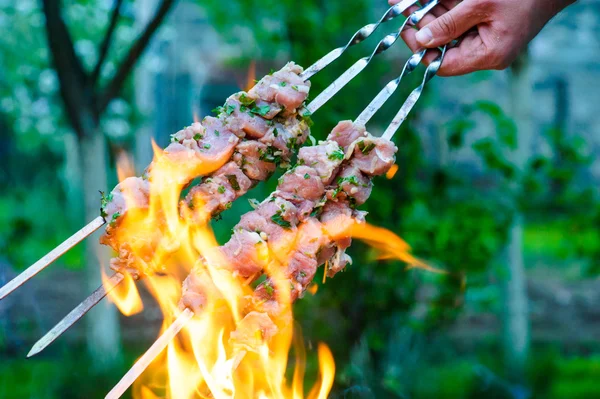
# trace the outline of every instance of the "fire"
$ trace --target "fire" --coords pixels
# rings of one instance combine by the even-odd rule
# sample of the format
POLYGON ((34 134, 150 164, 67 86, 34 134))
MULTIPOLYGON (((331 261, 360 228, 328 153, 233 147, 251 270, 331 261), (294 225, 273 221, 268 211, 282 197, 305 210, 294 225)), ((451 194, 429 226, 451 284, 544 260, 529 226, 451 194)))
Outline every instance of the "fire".
MULTIPOLYGON (((174 153, 165 153, 153 143, 155 157, 149 169, 149 205, 145 208, 135 206, 137 193, 123 188, 129 210, 119 221, 119 227, 115 232, 120 243, 126 243, 126 260, 135 266, 135 275, 126 274, 124 286, 109 295, 125 315, 141 311, 143 307, 133 280, 140 278, 157 302, 163 315, 161 333, 170 326, 183 311, 193 316, 167 348, 133 385, 134 398, 153 399, 158 397, 175 398, 213 398, 326 399, 332 389, 335 373, 335 363, 330 350, 325 344, 318 344, 319 377, 312 387, 304 387, 305 370, 307 355, 300 330, 294 326, 292 303, 296 287, 285 277, 289 253, 296 241, 283 239, 279 247, 274 244, 267 246, 265 237, 253 244, 252 261, 260 265, 268 278, 262 287, 267 292, 277 292, 276 300, 261 300, 254 296, 253 276, 242 280, 221 251, 201 205, 179 206, 182 193, 193 178, 207 175, 219 168, 232 156, 224 153, 219 159, 204 159, 201 155, 186 153, 184 149, 174 153), (185 298, 194 304, 181 300, 183 293, 192 295, 185 298)), ((323 224, 329 235, 344 238, 350 236, 362 240, 379 251, 380 259, 399 259, 412 267, 431 268, 409 254, 409 246, 395 234, 385 229, 358 222, 351 217, 342 215, 323 224)), ((129 169, 120 165, 120 178, 125 178, 129 169)), ((316 295, 318 285, 314 284, 307 290, 316 295)))
MULTIPOLYGON (((205 296, 203 307, 169 345, 167 349, 133 385, 134 398, 151 399, 160 397, 177 398, 300 398, 325 399, 333 384, 335 366, 330 350, 322 343, 318 349, 320 376, 314 386, 305 390, 303 382, 306 356, 301 335, 294 327, 291 302, 291 289, 281 270, 283 263, 277 264, 268 263, 269 254, 266 248, 257 248, 257 260, 265 264, 265 270, 277 291, 282 303, 278 313, 274 315, 249 310, 253 286, 224 268, 225 260, 216 249, 218 244, 209 224, 197 222, 206 219, 195 214, 200 210, 178 206, 185 183, 195 176, 211 173, 223 164, 224 160, 210 161, 199 159, 191 159, 186 168, 176 167, 166 154, 154 145, 155 156, 152 164, 149 207, 128 212, 122 219, 117 233, 120 241, 127 243, 129 252, 144 273, 141 280, 158 303, 164 318, 161 332, 172 324, 181 311, 182 282, 191 271, 205 296), (272 326, 266 332, 259 328, 262 324, 272 326), (291 380, 287 377, 290 369, 294 370, 291 380), (290 362, 292 352, 294 361, 290 362)), ((143 307, 132 276, 126 275, 121 288, 108 295, 123 313, 128 315, 141 311, 143 307)), ((136 194, 125 191, 126 200, 134 204, 136 194)), ((120 177, 126 177, 129 173, 121 172, 120 177)), ((119 170, 129 170, 124 165, 119 170)))
POLYGON ((385 176, 386 176, 387 179, 392 179, 395 175, 397 172, 399 168, 397 164, 394 164, 388 171, 385 176))
MULTIPOLYGON (((143 303, 133 279, 130 275, 126 274, 124 277, 124 281, 107 294, 108 300, 115 304, 121 313, 126 316, 130 316, 141 312, 144 308, 143 303)), ((104 285, 108 285, 108 278, 102 269, 101 277, 104 285)))

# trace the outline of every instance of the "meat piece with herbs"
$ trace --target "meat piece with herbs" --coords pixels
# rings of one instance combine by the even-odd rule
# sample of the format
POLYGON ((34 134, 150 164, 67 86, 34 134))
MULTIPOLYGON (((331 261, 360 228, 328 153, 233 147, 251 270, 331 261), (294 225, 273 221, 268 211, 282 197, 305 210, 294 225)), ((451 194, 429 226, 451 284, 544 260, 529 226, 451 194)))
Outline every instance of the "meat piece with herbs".
POLYGON ((278 71, 266 76, 253 87, 249 92, 250 96, 260 99, 268 103, 277 103, 284 107, 284 116, 291 115, 296 109, 300 107, 307 97, 310 89, 310 82, 304 80, 299 76, 302 71, 301 67, 291 61, 278 71))

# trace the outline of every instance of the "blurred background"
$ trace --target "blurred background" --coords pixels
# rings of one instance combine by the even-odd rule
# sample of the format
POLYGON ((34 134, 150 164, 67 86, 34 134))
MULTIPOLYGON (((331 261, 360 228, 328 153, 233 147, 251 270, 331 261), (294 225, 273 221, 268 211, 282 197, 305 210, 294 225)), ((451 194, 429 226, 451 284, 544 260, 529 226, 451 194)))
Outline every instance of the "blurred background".
MULTIPOLYGON (((295 311, 308 345, 324 340, 332 349, 337 365, 333 398, 600 398, 600 200, 597 189, 600 169, 600 0, 581 0, 554 19, 509 70, 433 80, 396 138, 399 171, 392 180, 379 179, 366 209, 370 223, 386 227, 407 240, 416 255, 450 274, 437 274, 420 270, 406 270, 403 264, 376 260, 373 251, 357 241, 350 251, 355 264, 297 303, 295 311)), ((99 193, 117 184, 115 165, 120 156, 129 155, 140 174, 152 158, 151 138, 164 148, 172 133, 221 104, 227 96, 292 59, 306 67, 333 48, 344 44, 358 28, 377 19, 389 7, 382 1, 204 0, 0 0, 0 282, 1 286, 99 213, 99 193)), ((0 304, 0 398, 101 398, 157 336, 162 315, 143 288, 145 311, 132 317, 122 317, 110 303, 98 307, 40 356, 24 359, 32 344, 100 284, 99 263, 109 255, 98 246, 96 236, 76 248, 0 304)), ((340 120, 354 118, 389 80, 395 78, 410 53, 400 41, 314 116, 313 134, 320 140, 340 120)), ((385 24, 375 35, 312 79, 312 98, 357 59, 370 53, 379 38, 401 25, 399 20, 385 24)), ((422 75, 423 67, 405 79, 401 89, 369 125, 369 131, 380 134, 422 75)), ((213 226, 222 243, 241 214, 251 207, 242 199, 213 226)), ((248 197, 264 199, 277 183, 275 179, 252 190, 248 197)), ((317 368, 314 350, 309 350, 309 376, 317 368)))

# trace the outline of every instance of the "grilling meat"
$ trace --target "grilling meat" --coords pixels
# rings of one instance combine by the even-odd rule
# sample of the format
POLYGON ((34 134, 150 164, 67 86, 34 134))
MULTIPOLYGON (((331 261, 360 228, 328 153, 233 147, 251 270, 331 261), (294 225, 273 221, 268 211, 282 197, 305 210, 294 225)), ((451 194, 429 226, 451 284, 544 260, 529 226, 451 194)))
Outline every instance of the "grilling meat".
POLYGON ((298 75, 303 69, 293 63, 289 63, 281 70, 265 77, 251 91, 236 93, 228 98, 216 117, 207 117, 200 123, 195 123, 172 135, 172 142, 148 168, 144 178, 130 178, 121 183, 107 196, 103 198, 102 214, 109 223, 100 242, 110 246, 124 259, 116 259, 111 262, 113 269, 132 271, 135 278, 142 277, 145 272, 135 272, 137 259, 128 253, 131 245, 120 241, 118 231, 128 211, 134 208, 141 210, 148 209, 150 184, 176 184, 183 187, 208 168, 216 171, 204 176, 201 183, 192 188, 181 205, 183 215, 194 217, 196 222, 203 223, 230 207, 232 203, 259 182, 267 179, 274 171, 277 166, 288 166, 293 153, 309 136, 309 118, 303 115, 302 104, 306 99, 311 82, 304 82, 298 75), (165 163, 170 166, 168 180, 163 176, 156 176, 157 163, 165 163))
MULTIPOLYGON (((351 259, 345 252, 351 242, 348 231, 351 224, 364 222, 364 212, 356 210, 355 206, 366 202, 371 190, 371 177, 385 173, 393 165, 396 148, 393 143, 366 134, 362 126, 356 126, 350 122, 340 122, 325 141, 316 146, 304 148, 300 153, 299 164, 283 175, 275 192, 254 210, 242 216, 240 223, 236 226, 231 241, 218 249, 226 260, 225 268, 247 281, 254 280, 265 271, 270 275, 275 269, 279 278, 269 277, 256 287, 254 294, 249 302, 249 313, 238 326, 238 330, 231 335, 232 342, 247 349, 257 348, 256 337, 266 331, 277 331, 276 327, 271 318, 277 316, 288 301, 283 300, 282 295, 288 295, 291 302, 300 297, 312 281, 320 264, 327 264, 327 275, 331 277, 351 263, 351 259), (356 149, 361 141, 378 144, 379 151, 361 151, 358 161, 356 149), (339 143, 348 144, 344 148, 339 143)), ((185 284, 180 307, 190 307, 191 301, 187 296, 194 298, 199 294, 185 284)), ((196 312, 202 309, 191 307, 196 312)))

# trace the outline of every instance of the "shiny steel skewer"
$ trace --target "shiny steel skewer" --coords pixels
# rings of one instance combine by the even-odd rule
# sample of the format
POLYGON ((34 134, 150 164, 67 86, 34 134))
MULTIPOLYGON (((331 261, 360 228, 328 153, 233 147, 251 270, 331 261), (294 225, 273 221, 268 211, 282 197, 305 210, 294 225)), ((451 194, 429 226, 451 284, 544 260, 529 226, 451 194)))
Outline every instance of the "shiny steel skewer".
POLYGON ((59 245, 9 282, 7 284, 0 288, 0 300, 2 300, 16 289, 55 261, 65 253, 87 237, 93 233, 106 223, 103 217, 100 216, 93 220, 59 245))
POLYGON ((161 335, 143 355, 136 362, 106 396, 105 399, 116 399, 120 397, 166 347, 194 316, 194 312, 190 309, 186 308, 167 329, 161 335))
POLYGON ((425 86, 437 73, 443 61, 447 47, 448 46, 444 46, 440 55, 427 67, 421 84, 411 92, 407 99, 382 135, 382 138, 390 140, 411 111, 423 92, 425 86))
POLYGON ((300 75, 305 81, 326 67, 338 58, 350 47, 362 42, 375 32, 380 25, 397 17, 412 5, 416 4, 417 0, 403 0, 387 10, 377 23, 369 24, 364 26, 355 33, 346 45, 335 49, 330 52, 309 67, 302 73, 300 75))
POLYGON ((339 77, 325 89, 310 103, 306 107, 310 113, 313 113, 321 107, 327 102, 362 71, 363 71, 372 60, 376 56, 383 53, 394 45, 397 41, 401 34, 406 28, 414 26, 419 23, 426 14, 439 4, 439 0, 432 0, 420 9, 414 12, 408 17, 397 31, 387 35, 378 43, 375 49, 370 56, 364 57, 357 61, 339 77))
POLYGON ((104 283, 76 307, 39 340, 35 343, 27 355, 28 358, 33 356, 41 352, 59 337, 100 301, 111 291, 124 280, 124 275, 120 273, 115 273, 104 283))

